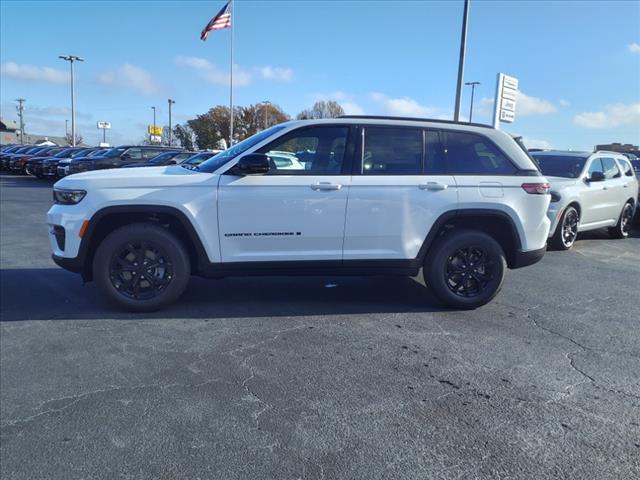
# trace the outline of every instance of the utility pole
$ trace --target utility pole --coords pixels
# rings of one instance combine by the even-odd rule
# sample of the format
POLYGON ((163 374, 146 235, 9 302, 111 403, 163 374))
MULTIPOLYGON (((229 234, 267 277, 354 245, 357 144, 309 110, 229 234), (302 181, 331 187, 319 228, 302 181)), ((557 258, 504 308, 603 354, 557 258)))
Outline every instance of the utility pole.
POLYGON ((463 22, 462 25, 460 49, 458 72, 455 104, 454 117, 454 121, 459 121, 459 117, 461 105, 462 89, 463 80, 466 46, 467 24, 469 4, 469 0, 464 0, 463 22))
POLYGON ((168 99, 169 113, 169 146, 172 146, 172 105, 175 104, 175 101, 171 99, 168 99))
POLYGON ((152 142, 152 137, 155 136, 156 118, 156 108, 157 107, 153 106, 151 108, 153 111, 153 118, 152 133, 150 133, 150 136, 149 140, 151 144, 152 142))
POLYGON ((84 59, 80 57, 74 55, 58 56, 58 58, 65 60, 70 62, 71 88, 71 107, 72 113, 71 124, 72 146, 75 147, 76 145, 75 112, 75 105, 74 82, 74 74, 73 63, 76 61, 82 62, 84 59))
POLYGON ((268 127, 268 106, 272 104, 271 103, 270 101, 263 101, 264 109, 264 129, 267 129, 268 127))
POLYGON ((19 98, 15 100, 18 104, 16 107, 18 114, 20 122, 20 143, 24 144, 24 122, 23 115, 24 107, 23 105, 26 100, 22 98, 19 98))
POLYGON ((470 86, 472 87, 471 100, 470 104, 470 108, 469 123, 473 122, 472 121, 473 106, 474 96, 474 92, 475 86, 480 84, 480 82, 475 81, 473 82, 466 82, 465 85, 470 86))

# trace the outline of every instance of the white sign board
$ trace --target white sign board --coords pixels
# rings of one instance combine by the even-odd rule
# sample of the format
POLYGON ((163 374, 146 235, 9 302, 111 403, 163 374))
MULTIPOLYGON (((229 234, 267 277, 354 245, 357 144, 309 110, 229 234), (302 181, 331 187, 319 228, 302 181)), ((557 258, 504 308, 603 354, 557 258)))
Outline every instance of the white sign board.
POLYGON ((100 121, 98 122, 97 123, 97 128, 100 129, 111 129, 111 123, 109 122, 100 121))
POLYGON ((517 97, 517 91, 519 84, 518 79, 499 72, 497 80, 496 93, 494 107, 494 120, 493 124, 494 128, 499 128, 500 122, 510 123, 514 122, 516 109, 517 97))
POLYGON ((150 139, 151 143, 160 143, 162 139, 162 137, 158 135, 150 135, 150 139))

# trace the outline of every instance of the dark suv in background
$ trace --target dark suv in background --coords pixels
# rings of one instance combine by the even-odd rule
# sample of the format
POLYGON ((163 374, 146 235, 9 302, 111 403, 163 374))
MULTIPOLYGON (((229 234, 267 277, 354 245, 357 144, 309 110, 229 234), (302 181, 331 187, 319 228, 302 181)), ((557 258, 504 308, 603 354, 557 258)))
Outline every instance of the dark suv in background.
POLYGON ((59 159, 55 161, 51 160, 45 162, 44 169, 44 175, 48 177, 63 177, 69 174, 69 166, 72 160, 98 157, 111 149, 100 147, 94 147, 92 148, 88 148, 72 154, 70 157, 59 159))
POLYGON ((176 147, 146 146, 129 146, 125 145, 110 149, 98 156, 73 159, 69 164, 68 174, 73 174, 88 171, 95 170, 119 168, 126 164, 135 163, 144 163, 162 152, 174 151, 176 147))

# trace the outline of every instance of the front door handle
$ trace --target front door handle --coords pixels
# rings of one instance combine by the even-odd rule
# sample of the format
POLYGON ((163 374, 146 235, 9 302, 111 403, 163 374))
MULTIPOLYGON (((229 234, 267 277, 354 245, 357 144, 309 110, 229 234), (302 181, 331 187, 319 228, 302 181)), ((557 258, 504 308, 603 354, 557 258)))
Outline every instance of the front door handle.
POLYGON ((428 182, 424 184, 419 184, 418 187, 423 190, 428 190, 435 191, 444 190, 448 188, 448 184, 443 184, 436 182, 428 182))
POLYGON ((320 191, 333 190, 331 191, 339 190, 342 188, 342 184, 336 184, 328 182, 318 182, 320 183, 315 183, 310 186, 313 190, 320 191))

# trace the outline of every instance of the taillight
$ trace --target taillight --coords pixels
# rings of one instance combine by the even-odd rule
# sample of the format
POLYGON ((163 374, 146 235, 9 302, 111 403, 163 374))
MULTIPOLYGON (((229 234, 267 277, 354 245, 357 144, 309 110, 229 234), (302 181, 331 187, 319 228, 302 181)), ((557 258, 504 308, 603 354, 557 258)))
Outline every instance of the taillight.
POLYGON ((532 194, 545 195, 550 193, 550 187, 549 183, 525 183, 521 186, 527 193, 532 194))

